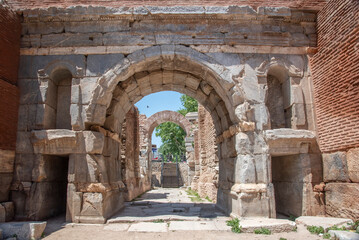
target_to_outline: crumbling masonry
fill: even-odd
[[[359,218],[359,203],[353,200],[359,197],[358,160],[359,137],[358,64],[359,2],[355,0],[271,1],[241,1],[241,6],[236,6],[234,1],[199,1],[174,3],[170,1],[164,6],[153,0],[145,7],[138,2],[107,1],[103,7],[90,2],[75,7],[76,2],[69,0],[57,3],[56,7],[49,7],[49,1],[9,0],[7,4],[0,0],[0,51],[0,91],[0,221],[10,220],[14,215],[16,219],[45,219],[66,210],[66,220],[74,222],[102,223],[124,206],[123,201],[131,199],[150,187],[150,162],[143,158],[138,113],[133,105],[146,95],[165,90],[176,91],[195,98],[208,113],[201,108],[199,114],[211,115],[214,129],[206,134],[214,134],[217,154],[210,152],[198,152],[218,163],[218,179],[213,179],[212,173],[206,175],[217,188],[217,206],[228,214],[242,217],[249,216],[276,217],[278,213],[288,215],[325,215]],[[192,153],[194,164],[195,178],[202,179],[195,174],[198,170],[196,153]],[[207,127],[199,122],[198,139],[205,133],[200,130]],[[207,144],[199,141],[199,149]]]

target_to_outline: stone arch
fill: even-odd
[[[235,90],[231,72],[225,67],[214,60],[214,59],[191,48],[179,45],[161,45],[139,50],[129,55],[98,79],[97,86],[92,93],[90,104],[86,110],[86,115],[85,124],[87,128],[92,125],[105,125],[106,117],[112,115],[107,110],[114,107],[113,100],[122,95],[115,93],[125,89],[140,89],[135,87],[138,81],[142,81],[139,85],[144,85],[150,83],[148,78],[146,81],[146,74],[150,77],[157,74],[161,80],[161,84],[154,84],[156,87],[147,92],[136,92],[135,97],[129,99],[132,105],[146,95],[160,91],[169,90],[177,91],[188,95],[197,99],[202,105],[207,106],[207,96],[211,96],[212,105],[218,104],[218,110],[216,106],[212,106],[212,109],[207,109],[211,112],[215,109],[221,112],[222,119],[215,115],[213,119],[225,122],[237,123],[238,121],[234,111],[227,111],[223,112],[223,108],[228,109],[234,109],[232,96]],[[175,76],[183,80],[175,84],[162,79],[171,79]],[[189,86],[190,78],[200,80],[197,85]],[[122,85],[120,89],[116,89],[120,85]],[[182,74],[182,78],[177,76]],[[229,119],[222,120],[224,117]],[[200,89],[201,92],[196,91]]]
[[[156,127],[162,123],[167,122],[172,122],[177,124],[185,131],[187,136],[190,136],[192,131],[192,124],[181,114],[177,112],[167,110],[165,111],[158,112],[152,115],[147,119],[144,127],[148,135],[149,136],[150,136],[155,128]]]

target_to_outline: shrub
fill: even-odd
[[[228,224],[226,225],[231,227],[231,231],[235,233],[241,233],[242,229],[243,228],[239,225],[239,221],[240,222],[238,218],[234,218],[236,219],[228,220],[226,223]]]

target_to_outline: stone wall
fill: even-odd
[[[145,5],[150,6],[219,6],[242,5],[250,5],[253,7],[263,6],[282,7],[286,7],[302,9],[313,9],[318,10],[322,8],[325,4],[327,0],[280,0],[272,1],[268,2],[267,0],[242,0],[238,1],[232,0],[215,0],[217,1],[209,0],[195,0],[191,2],[185,1],[175,1],[173,0],[164,2],[160,0],[153,0],[144,2],[140,0],[126,1],[117,1],[111,0],[103,2],[99,2],[94,0],[88,0],[83,2],[82,0],[81,5],[103,6],[118,7],[141,6]],[[63,7],[67,7],[72,6],[79,4],[77,0],[67,0],[59,2],[51,0],[40,1],[38,0],[27,0],[23,1],[17,0],[9,0],[10,4],[15,8],[25,9],[32,8],[39,8],[51,6]]]
[[[36,218],[31,214],[41,211],[41,206],[35,203],[40,194],[33,190],[39,185],[50,185],[54,182],[41,183],[42,178],[32,174],[40,171],[42,177],[51,172],[36,160],[35,156],[51,155],[57,157],[69,156],[69,165],[67,203],[69,220],[77,222],[103,222],[123,206],[125,186],[123,173],[127,164],[123,125],[127,113],[142,97],[159,91],[172,90],[193,97],[204,106],[211,116],[215,131],[219,162],[219,171],[217,205],[226,212],[240,217],[251,216],[275,217],[274,191],[271,176],[271,155],[290,155],[311,153],[315,141],[312,99],[310,92],[307,55],[316,45],[315,23],[316,15],[313,11],[284,8],[238,6],[218,8],[200,8],[192,6],[184,8],[149,8],[103,8],[97,7],[51,8],[40,10],[23,10],[23,30],[19,84],[21,91],[17,144],[16,167],[12,196],[17,205],[17,215],[26,218]],[[286,93],[292,96],[286,109],[290,109],[289,117],[292,129],[271,129],[271,120],[266,101],[268,92],[267,75],[288,81]],[[66,86],[69,108],[59,108],[57,102],[62,97],[54,92],[61,86]],[[71,129],[57,129],[58,114],[71,117]],[[71,77],[71,88],[60,82]],[[44,195],[51,194],[50,188],[44,188]],[[70,113],[63,114],[59,109],[69,109]],[[133,169],[139,169],[134,162]]]
[[[16,142],[16,134],[18,115],[19,95],[19,91],[17,87],[20,43],[20,35],[21,31],[20,18],[4,3],[0,1],[0,79],[0,153],[0,222],[11,221],[14,215],[14,210],[13,203],[9,201],[10,199],[10,188],[13,177],[14,169],[15,152]]]
[[[216,203],[217,198],[218,182],[218,178],[219,170],[217,146],[215,140],[215,130],[211,115],[202,105],[198,105],[198,127],[196,141],[195,146],[195,156],[198,158],[194,160],[196,163],[195,168],[195,175],[193,179],[191,184],[191,188],[199,193],[202,198],[208,197]]]
[[[323,173],[325,185],[326,214],[335,217],[343,217],[358,220],[359,218],[359,203],[354,199],[358,199],[359,193],[359,148],[352,148],[345,152],[345,151],[323,154]]]

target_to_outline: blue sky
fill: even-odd
[[[147,118],[156,113],[161,111],[168,110],[176,111],[182,108],[180,98],[182,94],[177,92],[171,91],[162,91],[164,92],[160,92],[148,95],[143,98],[138,102],[134,105],[139,109],[140,114],[144,114],[148,117]],[[152,144],[156,144],[159,148],[162,143],[160,138],[155,136],[155,130],[152,135]]]

